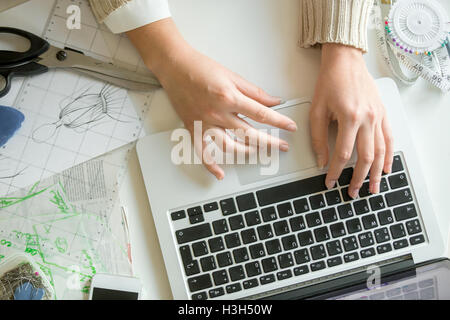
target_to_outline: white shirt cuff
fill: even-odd
[[[123,33],[143,26],[148,24],[171,16],[167,0],[134,0],[126,3],[126,4],[112,12],[104,21],[108,28],[114,33]]]

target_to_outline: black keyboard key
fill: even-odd
[[[367,213],[370,211],[369,208],[368,203],[366,199],[362,199],[362,200],[355,201],[353,204],[355,211],[356,214],[359,215]]]
[[[380,182],[380,192],[385,192],[389,190],[389,189],[386,178],[383,177]]]
[[[392,247],[390,243],[387,243],[377,246],[377,250],[378,254],[381,254],[386,253],[392,251]]]
[[[261,219],[259,214],[258,211],[252,211],[245,214],[245,220],[247,224],[247,226],[252,226],[257,225],[261,223]]]
[[[309,271],[308,265],[302,265],[304,266],[300,266],[293,269],[294,275],[297,276],[305,274],[307,274]]]
[[[403,171],[404,169],[401,159],[402,158],[398,155],[395,155],[393,159],[392,169],[392,173],[399,172],[399,171]]]
[[[213,270],[217,268],[215,261],[213,256],[208,256],[210,257],[205,257],[200,259],[200,263],[202,267],[203,272],[207,272]]]
[[[241,244],[238,232],[230,234],[225,235],[225,241],[228,249],[233,248],[240,246]]]
[[[209,290],[209,297],[211,298],[215,298],[221,296],[223,296],[225,293],[223,288],[221,286],[220,288],[216,288]]]
[[[282,221],[278,221],[273,224],[274,230],[276,235],[278,236],[283,235],[289,233],[289,229],[287,221],[283,220]]]
[[[283,245],[283,249],[286,251],[292,250],[297,248],[298,246],[298,244],[295,235],[288,235],[290,236],[283,237],[281,240]]]
[[[186,217],[186,214],[184,210],[180,210],[182,211],[179,211],[171,213],[171,217],[172,221],[176,221],[182,219]]]
[[[258,244],[251,245],[249,248],[252,259],[257,259],[265,256],[266,255],[265,252],[264,247],[262,243],[256,243]]]
[[[190,256],[190,251],[189,254],[190,258],[184,257],[183,259],[183,253],[182,255],[182,259],[184,268],[186,275],[187,276],[191,276],[200,273],[200,268],[198,262],[198,261],[192,259],[192,256]],[[180,248],[180,252],[181,250],[183,248]],[[189,248],[186,249],[190,250]]]
[[[257,261],[252,261],[254,262],[247,263],[245,266],[246,272],[248,277],[253,277],[261,274],[262,273],[260,263]]]
[[[259,284],[257,279],[249,279],[251,280],[247,280],[242,283],[245,290],[250,289],[258,286]]]
[[[361,250],[360,255],[361,253],[361,258],[367,258],[375,255],[375,249],[373,248],[369,248],[367,249]]]
[[[373,236],[371,232],[366,232],[358,235],[359,243],[361,248],[365,248],[366,247],[371,246],[374,244],[374,240]]]
[[[339,256],[335,257],[334,257],[327,259],[327,263],[328,267],[333,267],[339,265],[343,263],[342,258]]]
[[[383,198],[380,194],[379,196],[376,196],[369,199],[370,204],[372,211],[376,211],[381,210],[385,208],[385,203]]]
[[[225,219],[222,219],[220,220],[215,221],[211,224],[213,225],[214,233],[217,235],[225,233],[229,231],[228,228],[227,223]]]
[[[405,203],[410,202],[413,200],[411,192],[409,188],[405,189],[404,189],[392,192],[385,195],[388,206],[390,207]]]
[[[264,222],[267,222],[272,221],[277,219],[277,215],[274,207],[266,207],[268,208],[261,209],[261,214]]]
[[[242,215],[237,215],[230,217],[228,222],[232,231],[244,228],[245,226],[244,221]]]
[[[394,221],[391,210],[385,210],[378,213],[378,219],[379,221],[381,226],[393,223]]]
[[[214,202],[206,204],[203,206],[203,210],[206,212],[210,212],[213,211],[218,210],[218,204],[217,202]]]
[[[393,245],[396,250],[399,249],[404,248],[408,246],[408,242],[407,239],[402,239],[400,240],[394,241]]]
[[[245,244],[247,244],[252,243],[257,241],[257,238],[256,233],[254,229],[249,229],[241,231],[242,242]]]
[[[231,253],[229,252],[224,252],[216,255],[217,261],[220,268],[222,268],[230,265],[234,262],[232,260]]]
[[[233,197],[228,199],[225,199],[220,201],[220,205],[222,212],[223,215],[225,216],[233,214],[237,212]]]
[[[189,219],[191,224],[195,224],[199,223],[204,222],[204,218],[203,214],[199,214],[201,215],[190,216]]]
[[[310,205],[311,205],[311,209],[314,210],[322,208],[326,206],[324,198],[322,194],[317,194],[319,195],[316,195],[309,197]]]
[[[222,237],[218,237],[211,239],[208,241],[210,250],[213,253],[224,250],[225,248],[225,246]]]
[[[212,283],[211,278],[209,274],[204,274],[199,276],[188,278],[188,285],[191,292],[195,292],[207,289],[208,288],[212,287]]]
[[[233,255],[235,263],[240,263],[248,261],[250,258],[246,247],[241,247],[243,248],[240,248],[233,250]]]
[[[183,264],[186,265],[186,264],[191,262],[193,259],[190,249],[189,245],[186,245],[179,248],[179,249]]]
[[[337,238],[346,235],[346,233],[344,225],[342,222],[340,222],[330,225],[330,229],[332,237],[335,238]]]
[[[245,211],[256,208],[257,204],[253,193],[251,193],[242,195],[236,197],[236,201],[240,212]]]
[[[287,279],[292,277],[292,271],[290,269],[286,269],[288,270],[285,270],[277,272],[277,278],[279,281]]]
[[[315,262],[310,264],[310,268],[312,272],[318,271],[324,269],[326,266],[324,261],[317,261],[319,262]]]
[[[205,292],[199,292],[201,293],[196,293],[192,295],[192,300],[206,300],[207,298],[207,293]]]
[[[350,218],[350,217],[354,216],[353,210],[350,204],[344,204],[339,206],[338,207],[339,217],[342,219]]]
[[[197,215],[201,215],[203,213],[201,208],[202,207],[199,206],[195,207],[187,209],[188,216],[191,217]]]
[[[349,235],[350,234],[354,233],[359,232],[363,229],[362,228],[359,218],[354,218],[356,219],[347,220],[346,224]]]
[[[409,204],[407,205],[401,206],[394,209],[394,213],[396,220],[397,221],[401,221],[412,218],[417,216],[417,212],[414,204]]]
[[[314,233],[316,241],[316,242],[320,242],[329,240],[330,239],[330,235],[327,227],[326,226],[324,227],[314,229]]]
[[[330,223],[338,220],[337,214],[335,208],[329,208],[322,210],[321,214],[324,223]]]
[[[424,242],[425,240],[424,236],[422,235],[416,235],[418,236],[414,236],[409,239],[411,245],[416,245]]]
[[[405,173],[401,173],[396,175],[391,176],[388,178],[391,189],[396,189],[404,187],[408,185],[408,181]]]
[[[421,232],[422,231],[419,220],[415,219],[417,220],[409,221],[406,223],[406,227],[408,232],[408,235],[413,235]]]
[[[302,216],[298,216],[291,218],[289,221],[291,228],[292,231],[294,232],[302,230],[306,228],[306,225],[304,220]]]
[[[242,289],[241,284],[239,283],[235,283],[231,284],[227,286],[226,287],[226,292],[229,294],[241,291]]]
[[[264,273],[267,273],[275,271],[278,269],[277,263],[275,257],[272,257],[261,260]]]
[[[294,261],[291,253],[286,253],[278,256],[278,260],[280,268],[282,269],[290,267],[294,265]]]
[[[331,241],[326,244],[328,255],[331,256],[337,255],[342,253],[342,250],[341,245],[339,240],[333,240],[335,241]]]
[[[355,236],[351,236],[343,239],[342,241],[344,248],[345,252],[346,252],[358,249],[358,244],[357,240]]]
[[[280,218],[284,218],[290,216],[292,216],[294,213],[293,209],[290,203],[288,202],[289,203],[284,203],[277,206],[278,214]]]
[[[264,206],[289,200],[295,198],[301,197],[319,192],[325,191],[327,189],[325,185],[325,175],[321,175],[313,177],[307,179],[301,180],[278,186],[269,188],[262,190],[256,192],[258,202],[260,206]]]
[[[293,203],[296,214],[298,214],[303,213],[309,211],[309,206],[308,202],[306,198],[302,198],[304,199],[299,199],[294,201]]]
[[[348,193],[348,187],[346,187],[341,189],[341,193],[343,201],[346,202],[353,201],[353,200]]]
[[[377,243],[382,243],[390,240],[390,236],[387,228],[382,228],[374,231],[374,233]]]
[[[200,241],[202,242],[199,242],[192,244],[192,247],[195,258],[196,257],[208,254],[209,253],[207,245],[205,241]]]
[[[359,191],[359,195],[362,199],[363,198],[370,196],[371,194],[369,190],[370,184],[369,186],[369,182],[364,182],[362,186]]]
[[[294,253],[295,262],[298,264],[302,264],[310,262],[310,257],[309,253],[307,249],[299,249],[301,250],[296,250]]]
[[[325,248],[323,245],[318,245],[310,248],[311,256],[313,260],[318,260],[323,258],[326,257],[326,253]]]
[[[214,282],[215,285],[218,286],[225,284],[229,282],[228,275],[226,271],[227,270],[221,270],[219,271],[213,272],[212,274]]]
[[[376,216],[373,214],[369,215],[367,215],[363,217],[362,216],[362,221],[363,225],[366,230],[374,228],[378,226],[377,219],[376,221]]]
[[[232,281],[236,281],[244,279],[246,277],[245,274],[244,269],[242,265],[234,266],[228,269],[231,280]]]
[[[358,252],[354,252],[344,255],[344,261],[347,263],[353,262],[359,260],[359,257]]]
[[[298,235],[298,239],[301,247],[302,246],[306,246],[311,244],[315,242],[314,241],[313,237],[312,232],[308,230],[309,231],[300,232]]]
[[[185,229],[179,230],[175,232],[178,244],[182,244],[198,240],[209,237],[213,234],[212,233],[211,228],[209,223],[205,223],[205,224],[198,225],[191,227]]]
[[[353,174],[353,168],[351,167],[349,168],[347,168],[342,171],[341,175],[338,180],[340,186],[346,186],[350,184]]]
[[[265,224],[267,225],[263,225],[257,228],[258,236],[259,234],[259,239],[262,240],[268,239],[273,237],[274,235],[270,224]]]
[[[276,278],[275,280],[275,275],[273,274],[268,274],[270,275],[265,275],[259,278],[260,280],[261,285],[269,284],[270,283],[275,282]]]
[[[340,194],[338,190],[333,190],[326,193],[325,192],[325,197],[329,206],[338,204],[342,202],[342,200]]]
[[[390,229],[393,240],[394,239],[402,238],[406,236],[406,232],[404,228],[403,224],[398,224],[390,226]]]
[[[310,213],[305,216],[308,227],[312,228],[313,227],[320,225],[322,223],[321,220],[319,212],[312,212],[314,213]]]
[[[266,246],[267,254],[270,255],[275,254],[281,252],[281,245],[279,240],[278,239],[274,239],[272,240],[266,241],[265,246]]]

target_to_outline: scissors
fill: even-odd
[[[25,52],[8,51],[0,50],[0,97],[4,96],[10,91],[11,85],[11,79],[15,76],[30,76],[42,74],[54,68],[64,69],[76,71],[126,89],[137,91],[146,91],[162,87],[154,75],[140,75],[136,73],[93,58],[85,55],[80,51],[73,49],[67,47],[63,49],[52,46],[45,40],[33,34],[23,30],[6,27],[0,27],[0,33],[14,34],[30,41],[30,48]]]

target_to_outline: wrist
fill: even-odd
[[[354,47],[349,46],[341,44],[333,43],[325,43],[322,47],[322,64],[329,62],[335,63],[336,61],[340,61],[344,60],[356,62],[363,61],[363,51]]]

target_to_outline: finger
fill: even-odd
[[[264,148],[271,146],[273,148],[277,148],[286,153],[289,149],[289,144],[284,140],[267,133],[266,131],[256,129],[249,124],[244,120],[236,116],[231,116],[228,120],[230,127],[235,130],[236,136],[247,144]]]
[[[358,197],[358,193],[364,182],[373,163],[374,159],[374,134],[375,134],[373,126],[364,126],[359,129],[357,140],[357,147],[358,159],[354,170],[352,179],[350,183],[349,190],[349,196],[354,199]]]
[[[358,129],[357,125],[347,122],[343,122],[338,124],[338,132],[336,142],[335,149],[333,153],[328,172],[325,183],[328,189],[330,189],[334,187],[342,172],[345,166],[350,159],[352,155]]]
[[[370,169],[370,180],[369,189],[370,193],[375,194],[379,193],[380,189],[380,185],[383,168],[385,162],[385,158],[386,150],[383,132],[380,124],[375,130],[375,138],[374,161]]]
[[[223,170],[220,167],[215,161],[212,156],[210,152],[207,151],[207,143],[203,138],[201,142],[195,141],[194,140],[194,136],[193,130],[188,130],[191,132],[192,142],[194,146],[194,150],[197,155],[202,161],[202,163],[208,171],[214,175],[218,180],[223,180],[225,175]]]
[[[282,101],[282,99],[278,97],[274,97],[270,95],[260,88],[251,83],[236,74],[234,81],[236,86],[241,93],[250,98],[260,103],[265,106],[274,106],[279,105]]]
[[[295,132],[297,130],[297,126],[295,122],[291,119],[251,99],[244,95],[242,95],[235,111],[243,115],[247,116],[255,121],[275,127],[289,131]]]
[[[322,169],[328,162],[328,155],[329,151],[328,146],[328,135],[329,119],[326,112],[325,108],[312,107],[310,114],[310,121],[311,131],[312,145],[316,155],[318,168]]]
[[[255,146],[247,145],[239,141],[234,140],[223,128],[213,127],[209,129],[208,128],[207,132],[213,134],[217,140],[213,140],[216,144],[222,151],[226,153],[243,154],[249,154],[257,151],[257,148]]]
[[[384,168],[383,171],[388,174],[390,174],[392,170],[393,157],[394,153],[394,145],[392,131],[388,120],[386,117],[383,119],[382,126],[382,130],[383,132],[386,149],[384,164]]]

